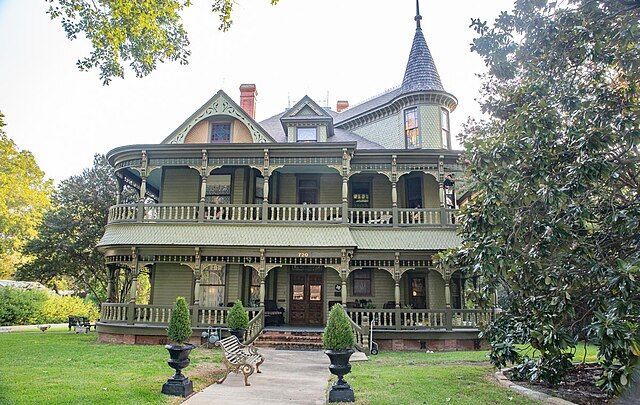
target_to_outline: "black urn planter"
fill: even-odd
[[[175,374],[164,383],[162,389],[162,393],[168,395],[179,396],[186,397],[193,393],[193,384],[187,377],[182,374],[181,370],[188,366],[190,363],[189,355],[191,350],[195,348],[195,346],[191,344],[187,344],[183,345],[166,345],[165,348],[169,351],[170,359],[167,364],[175,370]]]
[[[246,330],[247,329],[229,329],[230,333],[238,338],[239,342],[242,343],[244,342],[244,338]]]
[[[325,353],[330,359],[331,364],[329,368],[330,372],[338,377],[338,380],[333,384],[329,393],[328,402],[354,402],[355,399],[353,390],[348,383],[344,380],[343,376],[351,371],[351,367],[349,360],[354,351],[355,350],[350,349],[344,350],[326,350]]]

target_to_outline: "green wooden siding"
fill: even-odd
[[[163,169],[163,174],[160,201],[162,203],[194,203],[199,201],[200,188],[201,182],[200,177],[198,172],[190,168],[174,167],[167,167]]]
[[[155,265],[153,281],[154,283],[152,301],[154,305],[168,305],[173,304],[178,296],[184,297],[188,303],[193,303],[193,273],[190,268],[178,264],[166,263],[159,263]]]

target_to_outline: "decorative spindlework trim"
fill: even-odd
[[[248,129],[255,143],[264,143],[273,142],[267,134],[254,124],[250,118],[238,107],[230,100],[226,98],[224,93],[220,92],[203,111],[183,126],[179,130],[167,143],[174,144],[179,144],[183,143],[187,135],[192,128],[201,121],[211,116],[218,115],[224,115],[233,117],[243,123]]]
[[[271,265],[275,264],[280,265],[338,265],[342,262],[340,257],[266,257],[266,263]]]
[[[149,165],[157,167],[162,166],[192,166],[197,167],[201,165],[201,157],[164,157],[162,158],[149,158]]]
[[[308,156],[304,157],[270,157],[270,164],[274,166],[290,164],[301,165],[311,164],[326,165],[338,165],[342,168],[342,157],[333,157],[327,156],[325,157]]]
[[[367,171],[386,171],[391,172],[392,168],[391,163],[351,163],[351,170],[355,172],[356,171],[360,172]]]
[[[409,106],[417,104],[430,104],[447,107],[452,112],[457,104],[457,100],[451,95],[447,93],[422,92],[412,94],[402,95],[393,100],[389,103],[381,106],[374,110],[341,122],[335,124],[336,127],[348,130],[352,130],[361,126],[387,117],[398,113],[403,109]]]
[[[116,171],[123,168],[133,167],[137,168],[141,166],[141,162],[142,163],[140,158],[136,158],[134,159],[130,159],[118,162],[113,166]]]
[[[260,157],[209,157],[208,161],[210,165],[215,166],[234,165],[238,166],[242,165],[251,166],[262,166],[264,160]]]

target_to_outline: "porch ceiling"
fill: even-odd
[[[461,240],[454,229],[370,229],[352,228],[351,233],[358,249],[371,250],[441,250],[460,246]]]
[[[208,246],[294,247],[356,247],[355,242],[347,226],[270,226],[262,224],[258,225],[215,225],[207,224],[151,224],[114,224],[107,226],[98,246],[105,246],[132,245],[136,246],[151,245]]]

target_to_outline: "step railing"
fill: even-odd
[[[361,309],[347,308],[346,311],[351,320],[357,325],[368,324],[375,321],[375,329],[390,330],[410,330],[433,329],[444,329],[448,330],[457,329],[480,329],[487,325],[494,317],[494,311],[490,309],[408,309],[401,308],[391,309]]]
[[[264,313],[264,308],[260,308],[257,312],[253,311],[250,311],[250,313],[254,312],[254,314],[249,321],[245,335],[245,344],[249,344],[256,340],[261,334],[264,327],[265,322]]]
[[[353,321],[353,319],[349,318],[355,340],[355,348],[360,351],[368,355],[370,354],[369,335],[370,332],[368,319],[366,315],[364,315],[363,323],[364,324],[360,325]]]

